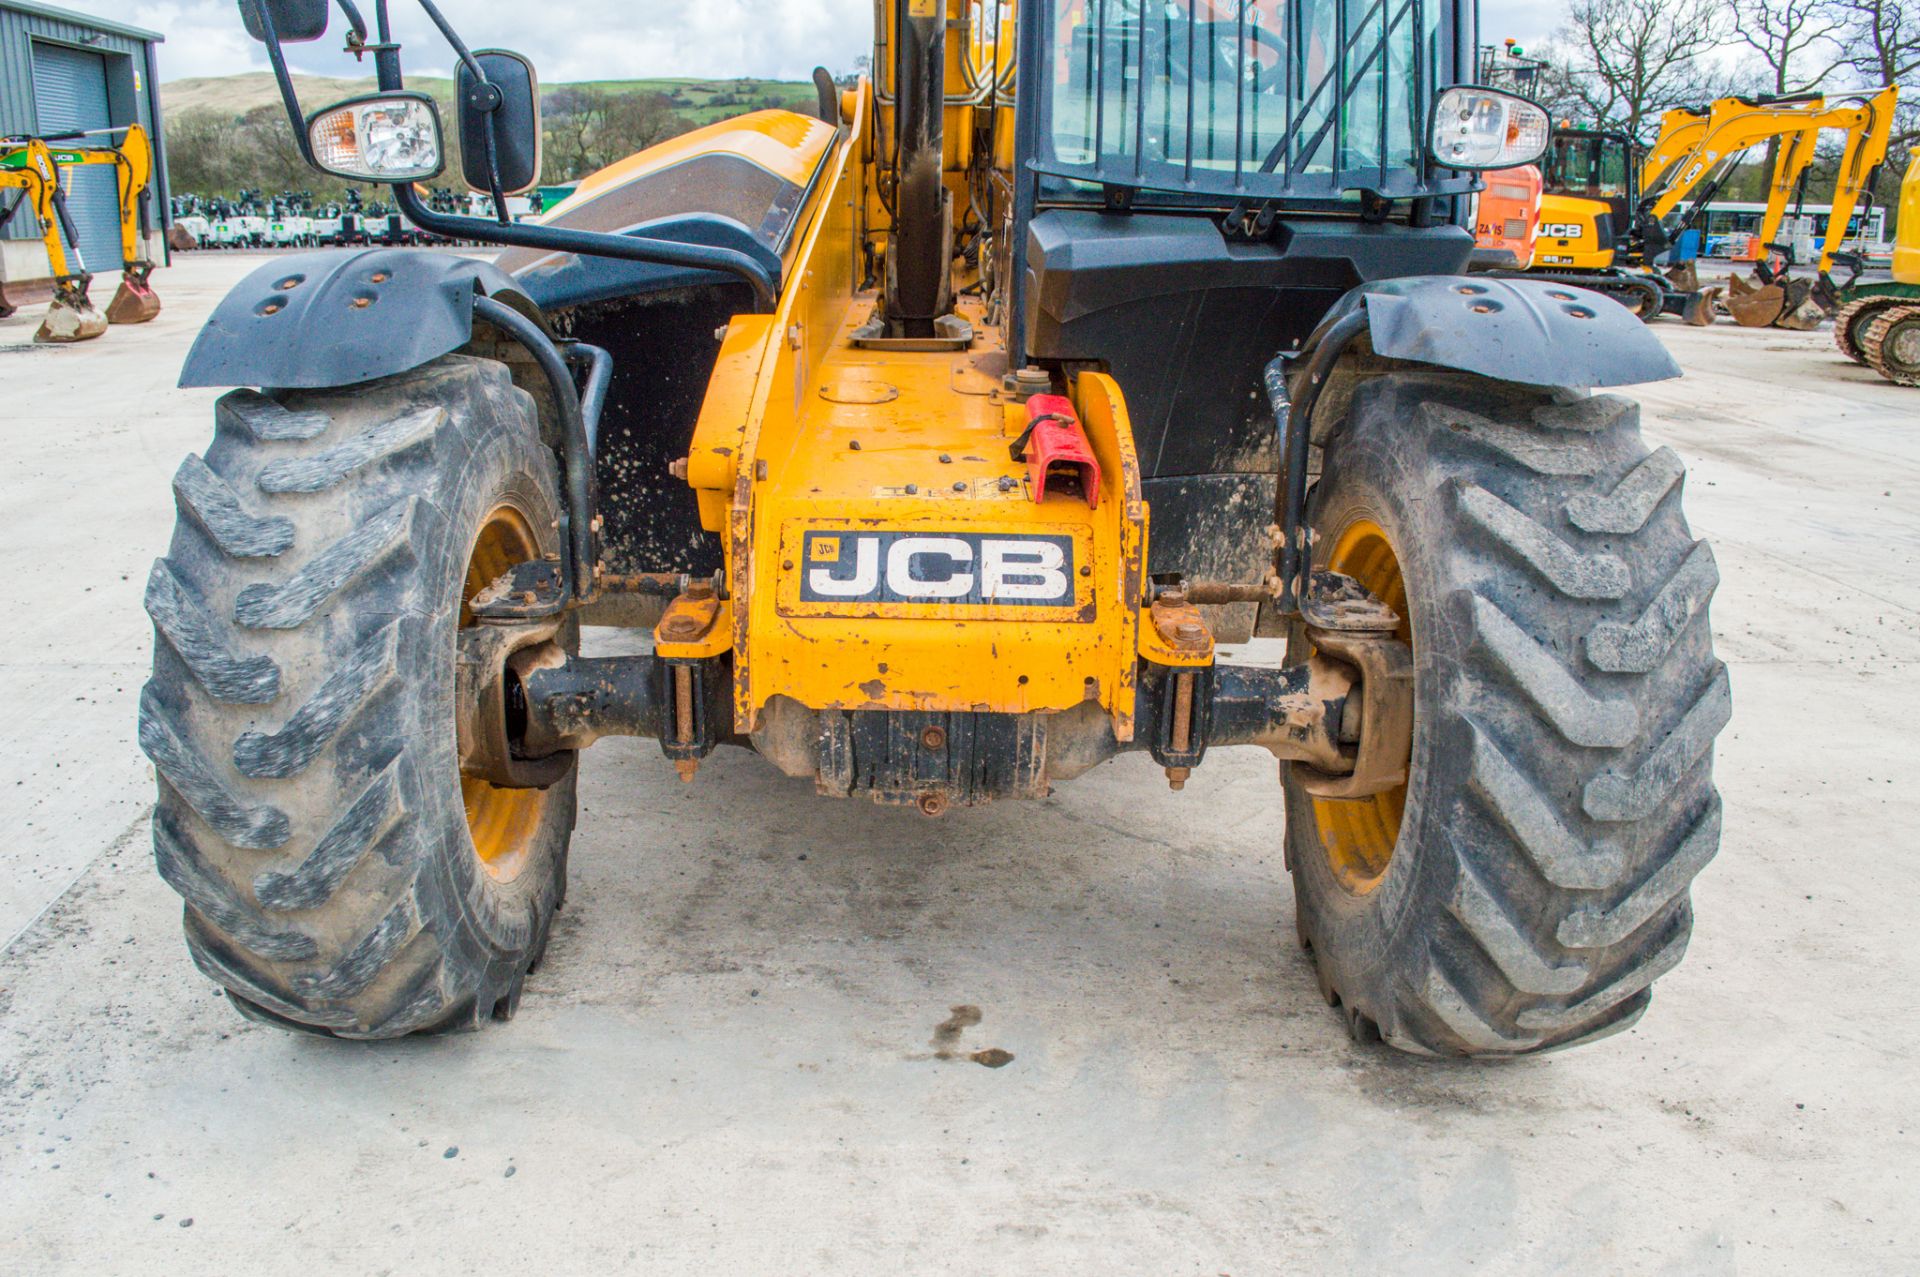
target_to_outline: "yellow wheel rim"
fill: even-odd
[[[1386,792],[1359,800],[1312,800],[1313,814],[1320,841],[1333,874],[1345,889],[1359,896],[1372,892],[1383,880],[1394,853],[1406,800],[1406,786],[1402,785]],[[1411,649],[1413,640],[1405,587],[1398,560],[1383,528],[1364,518],[1345,527],[1336,537],[1325,567],[1353,578],[1401,616],[1397,635]]]
[[[539,827],[544,808],[544,790],[501,788],[463,774],[460,778],[468,827],[476,856],[489,876],[504,881],[517,876]],[[477,535],[465,574],[460,619],[462,629],[472,623],[470,600],[514,564],[539,557],[538,544],[527,518],[512,506],[501,505],[490,513]]]

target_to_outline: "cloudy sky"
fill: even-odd
[[[442,10],[470,44],[510,47],[531,55],[544,81],[661,76],[804,79],[817,63],[842,71],[870,47],[872,0],[438,0]],[[54,4],[159,31],[168,38],[159,52],[162,79],[228,74],[267,65],[259,47],[244,36],[234,0],[51,0]],[[1535,45],[1564,17],[1565,0],[1482,0],[1482,41],[1511,37]],[[411,0],[392,0],[391,7],[410,70],[446,70],[445,49]],[[323,74],[354,75],[354,62],[339,54],[338,17],[327,39],[297,50],[292,60],[298,69]],[[361,0],[362,11],[371,14],[372,0]]]

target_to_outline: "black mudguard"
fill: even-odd
[[[1321,320],[1296,360],[1298,367],[1335,322],[1364,308],[1373,352],[1383,357],[1439,366],[1511,382],[1582,389],[1637,384],[1681,376],[1681,368],[1645,324],[1615,301],[1588,290],[1548,280],[1499,279],[1478,275],[1406,277],[1365,284],[1346,293]]]
[[[403,249],[319,250],[276,258],[254,271],[224,298],[203,327],[183,365],[180,386],[253,386],[315,388],[355,384],[413,369],[466,344],[470,338],[475,294],[495,298],[538,319],[538,309],[513,279],[487,262],[442,253]]]

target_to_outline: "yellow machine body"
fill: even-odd
[[[1899,283],[1920,284],[1920,146],[1911,149],[1909,163],[1903,179],[1898,200],[1896,237],[1892,261],[1893,279]]]
[[[1609,213],[1609,206],[1597,199],[1560,192],[1542,194],[1539,207],[1539,227],[1529,265],[1574,270],[1602,270],[1614,265],[1616,251],[1611,241],[1603,242],[1599,233],[1599,217]]]
[[[868,349],[855,333],[871,317],[879,295],[862,284],[876,209],[871,132],[873,89],[865,85],[850,97],[848,126],[825,153],[774,313],[736,317],[727,330],[692,442],[686,470],[707,529],[723,535],[732,625],[735,731],[752,731],[775,697],[815,709],[949,710],[1012,713],[1067,710],[1092,701],[1112,717],[1117,740],[1130,740],[1146,545],[1146,514],[1124,401],[1111,377],[1086,372],[1074,384],[1075,406],[1102,475],[1096,504],[1068,491],[1034,501],[1027,466],[1012,459],[1008,446],[1026,425],[1026,411],[1005,389],[1005,349],[979,303],[962,297],[956,309],[976,339],[957,350]],[[808,574],[894,573],[917,546],[957,548],[967,572],[989,572],[996,541],[1057,544],[1070,587],[1061,601],[1037,605],[809,597]],[[964,130],[949,167],[966,163]]]

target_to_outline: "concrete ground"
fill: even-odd
[[[160,319],[77,348],[28,347],[34,313],[0,323],[1,528],[20,616],[0,667],[14,748],[0,776],[0,1107],[0,1272],[867,1272],[1888,1272],[1920,1268],[1920,1132],[1915,759],[1920,756],[1920,398],[1838,358],[1826,334],[1659,325],[1689,376],[1643,390],[1649,434],[1689,460],[1688,509],[1724,573],[1714,615],[1737,706],[1718,753],[1727,820],[1724,851],[1698,882],[1693,950],[1636,1029],[1584,1050],[1500,1066],[1435,1063],[1351,1045],[1296,949],[1279,845],[1280,795],[1265,755],[1225,751],[1174,795],[1139,755],[1098,770],[1046,800],[943,817],[828,801],[743,753],[720,754],[684,788],[650,743],[606,742],[586,756],[570,903],[515,1022],[459,1038],[359,1046],[290,1036],[240,1021],[185,956],[176,897],[152,872],[146,827],[152,775],[132,736],[151,634],[140,603],[147,566],[169,536],[171,471],[209,438],[211,393],[171,385],[200,317],[258,258],[197,256],[159,274]],[[1012,1052],[1001,1069],[936,1057],[930,1038],[958,1003],[981,1008],[960,1044]]]

